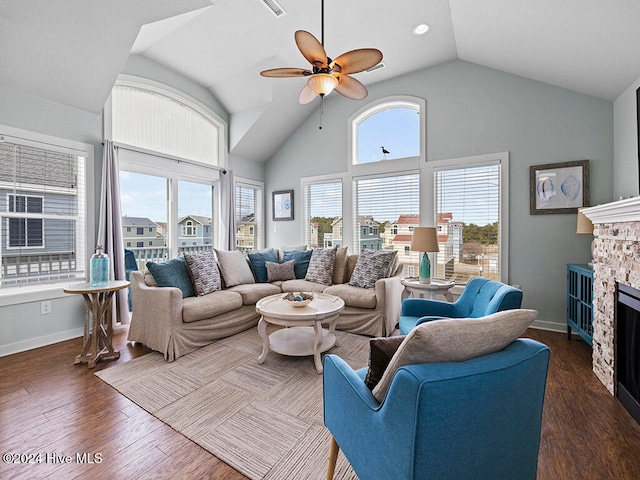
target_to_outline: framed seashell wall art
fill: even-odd
[[[589,160],[582,160],[558,163],[530,166],[530,214],[577,213],[578,208],[589,206]]]

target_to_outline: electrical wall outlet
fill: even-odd
[[[51,300],[45,300],[47,301],[42,301],[40,302],[41,310],[41,315],[50,314],[52,313],[52,304]]]

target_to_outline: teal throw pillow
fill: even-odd
[[[184,257],[179,257],[168,261],[159,263],[151,262],[147,262],[146,267],[153,276],[159,287],[178,287],[182,292],[182,298],[195,296],[195,292],[191,278]]]
[[[265,262],[269,262],[278,263],[278,259],[275,251],[272,247],[271,249],[253,252],[248,253],[248,258],[253,272],[257,282],[262,283],[268,282],[268,277]]]
[[[304,279],[306,275],[309,264],[313,251],[314,250],[308,250],[304,251],[284,251],[283,262],[291,260],[294,260],[294,271],[296,279]]]

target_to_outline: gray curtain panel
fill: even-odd
[[[117,154],[117,148],[111,140],[105,140],[103,151],[103,157],[102,180],[100,200],[100,210],[97,243],[103,246],[105,252],[109,257],[110,279],[117,280],[126,280],[124,256],[124,248],[122,234],[122,222],[119,179],[119,164]],[[113,322],[130,323],[127,295],[128,289],[115,291],[114,298],[115,303],[112,310],[113,314]]]
[[[220,249],[225,250],[235,250],[236,240],[235,235],[236,231],[235,222],[235,188],[232,170],[227,170],[222,172],[220,184],[221,192],[221,207],[220,224],[218,227],[220,230]]]

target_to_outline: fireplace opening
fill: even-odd
[[[617,381],[617,397],[638,423],[640,424],[640,291],[623,284],[617,284],[616,318],[616,357],[615,361]]]

